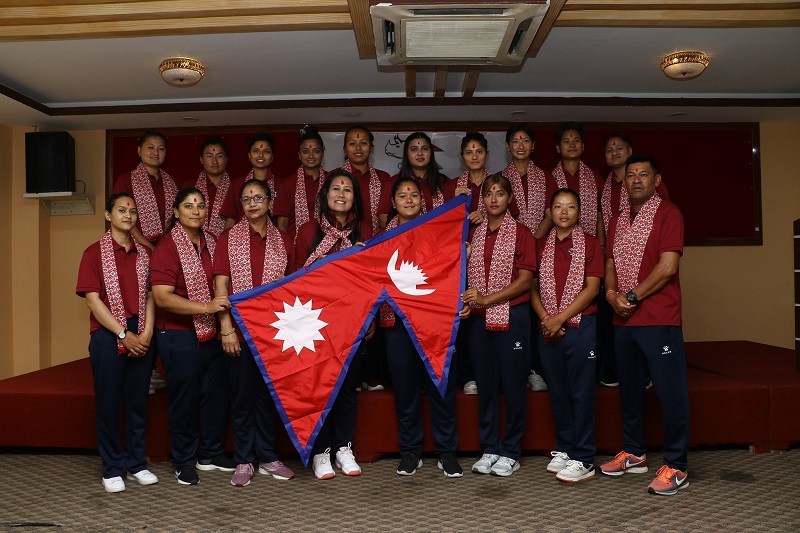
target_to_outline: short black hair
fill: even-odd
[[[572,130],[576,131],[581,139],[582,141],[584,138],[585,132],[583,124],[576,122],[567,121],[561,124],[557,130],[555,136],[556,143],[559,144],[561,141],[565,132]]]
[[[228,150],[226,142],[222,138],[218,136],[211,136],[202,143],[200,147],[200,157],[204,157],[204,152],[207,147],[214,145],[219,145],[222,149],[226,156],[228,154]]]
[[[660,174],[659,173],[658,165],[653,157],[643,153],[634,153],[626,160],[626,173],[628,168],[631,164],[640,163],[649,163],[653,171],[654,175]]]

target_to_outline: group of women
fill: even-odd
[[[256,471],[289,480],[295,474],[279,460],[274,448],[277,412],[247,344],[230,313],[229,295],[278,279],[340,249],[358,245],[381,232],[389,232],[459,194],[471,194],[468,288],[462,295],[462,341],[456,357],[470,361],[478,391],[481,458],[471,467],[474,473],[507,476],[519,469],[533,328],[537,336],[550,386],[559,446],[547,468],[565,481],[577,481],[594,475],[594,404],[587,401],[594,386],[594,361],[584,353],[594,339],[593,302],[603,273],[599,241],[579,228],[580,198],[574,190],[561,188],[545,199],[546,175],[531,162],[534,134],[526,124],[509,127],[506,138],[512,161],[502,173],[492,175],[486,170],[487,140],[481,133],[467,133],[460,148],[467,170],[452,180],[439,173],[430,137],[419,131],[406,137],[400,173],[392,178],[369,163],[374,146],[372,133],[362,125],[348,128],[344,141],[344,165],[331,173],[321,169],[325,148],[317,129],[306,125],[300,133],[297,176],[271,182],[254,175],[229,191],[244,216],[228,221],[219,238],[207,230],[207,217],[220,215],[196,185],[177,190],[160,167],[166,151],[166,137],[152,131],[140,139],[141,164],[130,176],[133,192],[120,192],[108,198],[105,216],[111,227],[82,257],[77,290],[91,310],[90,358],[96,382],[98,448],[103,464],[103,487],[111,493],[126,489],[122,475],[141,484],[155,484],[159,479],[147,469],[144,452],[147,388],[155,349],[163,361],[168,385],[170,440],[177,481],[186,485],[199,483],[197,469],[232,471],[231,485],[246,486]],[[402,459],[396,473],[411,476],[422,464],[421,391],[428,391],[438,467],[448,478],[464,475],[455,455],[457,446],[454,378],[443,397],[435,388],[404,327],[388,306],[384,306],[363,341],[385,354],[394,392]],[[318,479],[335,477],[334,465],[346,476],[361,474],[352,448],[360,361],[354,361],[314,445],[312,469]],[[144,221],[135,193],[146,185],[162,188],[163,205]],[[234,439],[233,461],[224,454],[223,442],[229,413]],[[125,438],[122,444],[117,431],[120,402],[125,405]],[[505,398],[505,431],[499,429],[501,388]],[[264,138],[254,144],[262,154],[275,148]],[[553,229],[538,235],[543,220]]]

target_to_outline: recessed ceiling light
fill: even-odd
[[[357,118],[361,116],[361,113],[357,112],[346,112],[342,115],[348,118]]]
[[[668,115],[671,117],[681,117],[686,116],[686,113],[684,112],[673,112]]]
[[[188,116],[186,117],[182,117],[181,120],[185,122],[198,122],[200,118]]]
[[[510,115],[513,116],[524,116],[528,113],[526,111],[522,111],[518,110],[516,111],[514,111],[510,112]]]

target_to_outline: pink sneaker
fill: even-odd
[[[260,474],[271,475],[276,479],[283,480],[288,480],[294,478],[294,472],[279,461],[274,461],[267,463],[261,462],[258,470]]]
[[[231,479],[231,484],[234,486],[243,487],[249,485],[254,472],[254,468],[252,464],[249,463],[245,464],[241,464],[237,465],[234,473]]]

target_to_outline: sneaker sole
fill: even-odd
[[[229,468],[221,467],[214,465],[203,465],[198,462],[195,466],[197,470],[206,471],[212,471],[217,470],[225,472],[235,472],[236,468]]]
[[[441,463],[437,461],[437,466],[443,473],[445,477],[452,478],[458,478],[463,477],[463,471],[459,473],[449,473],[445,471]]]
[[[183,485],[188,486],[194,485],[199,483],[199,479],[197,482],[192,483],[184,481],[179,478],[178,477],[176,473],[176,476],[175,476],[179,484]]]
[[[101,484],[103,485],[104,490],[108,493],[115,493],[122,492],[126,490],[126,488],[124,485],[120,488],[116,489],[116,488],[107,487],[101,480]]]
[[[329,473],[324,474],[321,476],[315,474],[316,479],[321,480],[331,479],[335,477],[335,472],[331,472]]]
[[[407,471],[398,469],[396,470],[396,474],[403,476],[410,476],[415,474],[417,469],[419,469],[423,466],[423,462],[420,458],[414,470],[410,471],[411,472]]]
[[[689,486],[689,481],[687,481],[677,487],[677,488],[670,491],[656,491],[655,489],[648,487],[648,492],[652,494],[658,495],[662,495],[667,496],[676,494],[680,490]]]
[[[258,468],[258,473],[264,475],[271,475],[274,479],[281,480],[288,480],[293,479],[294,475],[293,475],[289,477],[281,476],[273,473],[266,470],[261,467]]]
[[[231,480],[230,482],[232,486],[239,487],[245,487],[249,485],[251,481],[252,480],[248,480],[246,483],[242,484],[239,484],[235,483]]]
[[[560,481],[568,483],[573,483],[585,481],[595,477],[595,472],[593,471],[590,473],[588,473],[576,479],[566,479],[556,476],[556,478]]]
[[[500,472],[493,469],[490,474],[497,476],[502,477],[508,477],[512,475],[512,474],[520,469],[518,462],[509,472]]]
[[[142,481],[137,478],[133,475],[129,473],[130,474],[127,474],[126,478],[131,481],[135,481],[139,484],[144,486],[151,485],[158,483],[158,479],[157,478],[154,480],[150,481],[144,480],[146,481]]]
[[[632,467],[624,470],[614,471],[606,471],[601,468],[600,471],[604,474],[610,476],[620,476],[627,473],[638,474],[644,473],[648,472],[648,466],[642,467]]]
[[[562,469],[551,468],[553,467],[548,467],[546,470],[548,473],[557,474],[565,467],[560,468]]]
[[[362,471],[360,470],[353,470],[348,472],[343,469],[342,465],[340,465],[337,461],[336,463],[336,467],[339,468],[344,475],[353,477],[361,475]]]
[[[471,470],[473,473],[485,475],[491,473],[491,466],[487,469],[485,469],[477,468],[473,466]]]

